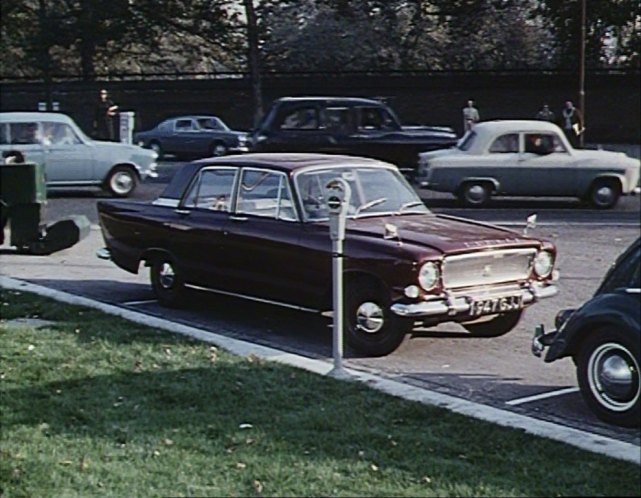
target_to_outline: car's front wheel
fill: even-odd
[[[131,167],[125,166],[118,166],[111,171],[105,182],[106,189],[115,197],[126,197],[132,194],[137,186],[137,175]]]
[[[212,156],[217,157],[223,156],[227,154],[227,148],[225,144],[221,142],[214,142],[210,147],[210,152]]]
[[[589,202],[595,207],[599,209],[610,209],[616,205],[621,195],[621,189],[619,184],[613,180],[598,180],[591,186],[588,198]]]
[[[606,327],[591,335],[580,348],[577,357],[577,376],[582,395],[586,403],[599,418],[609,423],[629,427],[635,427],[641,425],[639,369],[640,361],[640,346],[638,338],[612,327]]]
[[[181,274],[174,261],[168,256],[163,255],[155,258],[152,263],[150,269],[150,277],[152,289],[156,297],[161,305],[169,307],[178,307],[182,305],[184,301],[185,291],[184,283]]]
[[[393,314],[389,307],[389,299],[385,297],[382,291],[364,281],[358,281],[348,285],[345,314],[345,331],[348,344],[357,351],[368,355],[379,356],[390,354],[398,348],[411,328],[412,323]]]
[[[491,197],[491,191],[488,184],[479,182],[465,182],[460,188],[457,196],[460,202],[467,206],[474,207],[478,207],[486,205],[489,201]]]
[[[462,323],[463,327],[472,335],[478,337],[498,337],[504,335],[512,330],[518,323],[522,314],[522,310],[502,314],[483,321],[481,321]]]

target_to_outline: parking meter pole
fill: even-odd
[[[346,213],[351,194],[349,184],[341,178],[337,178],[330,181],[326,186],[325,196],[329,212],[329,219],[330,237],[332,241],[332,265],[333,287],[333,356],[334,366],[328,375],[338,378],[350,378],[349,374],[342,365],[343,353],[343,330],[344,326],[343,299],[343,243],[345,236]]]

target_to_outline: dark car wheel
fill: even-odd
[[[210,152],[212,156],[217,157],[226,155],[228,150],[225,144],[221,142],[214,142],[210,147]]]
[[[178,307],[182,305],[184,301],[185,289],[183,280],[180,273],[172,259],[167,256],[160,256],[155,259],[151,265],[150,272],[151,285],[154,293],[161,305],[168,307]]]
[[[412,323],[393,314],[389,309],[389,300],[383,297],[383,293],[364,282],[357,282],[348,286],[345,313],[345,330],[347,343],[357,351],[367,355],[380,356],[390,354],[398,348],[411,328]]]
[[[639,370],[640,360],[640,347],[638,335],[634,337],[618,329],[607,327],[589,337],[579,350],[577,361],[577,376],[582,395],[586,403],[599,418],[609,423],[629,427],[638,427],[641,423]]]
[[[127,197],[136,189],[138,180],[136,172],[131,167],[123,166],[118,166],[111,171],[105,183],[105,187],[114,197]]]
[[[590,204],[599,209],[609,209],[613,207],[617,204],[621,194],[621,189],[617,182],[610,180],[598,180],[591,186],[588,198]]]
[[[160,143],[156,141],[153,141],[149,143],[149,148],[155,152],[158,156],[158,160],[162,159],[163,155],[163,151],[162,147]]]
[[[520,310],[496,316],[486,321],[478,323],[462,323],[463,326],[471,335],[479,337],[496,337],[504,335],[513,329],[518,323],[522,314],[522,310]]]
[[[467,206],[474,207],[478,207],[486,205],[489,201],[492,194],[489,187],[486,183],[471,182],[467,182],[461,186],[457,196],[460,202]]]

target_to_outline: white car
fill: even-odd
[[[73,120],[69,116],[59,113],[31,112],[2,112],[0,116],[0,151],[3,155],[18,150],[24,157],[25,161],[44,164],[47,187],[76,187],[99,186],[117,197],[127,197],[133,192],[140,180],[157,177],[156,166],[157,154],[140,146],[114,142],[96,141],[86,136]]]
[[[560,128],[554,124],[542,121],[510,120],[480,122],[462,137],[455,148],[420,153],[417,180],[419,187],[441,192],[454,193],[465,205],[478,206],[486,205],[492,196],[565,197],[576,197],[588,202],[598,208],[604,209],[614,207],[622,195],[637,193],[641,166],[639,159],[631,158],[622,153],[599,150],[574,149]]]

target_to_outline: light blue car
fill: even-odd
[[[138,146],[123,143],[96,141],[86,136],[73,120],[65,114],[40,112],[2,112],[0,116],[0,151],[4,156],[13,151],[20,152],[26,161],[45,165],[47,187],[101,187],[116,197],[126,197],[131,195],[140,181],[157,177],[156,167],[157,153]]]

